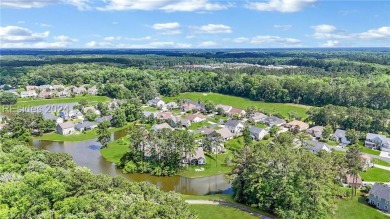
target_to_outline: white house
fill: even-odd
[[[33,90],[29,90],[31,91],[23,91],[20,93],[20,97],[23,98],[37,97],[37,93]]]
[[[206,121],[207,117],[202,114],[191,114],[189,115],[185,118],[194,123],[205,121]]]
[[[267,133],[268,132],[264,129],[259,128],[254,126],[250,126],[250,134],[254,140],[262,140]]]
[[[383,135],[375,134],[371,133],[367,133],[365,142],[365,146],[371,148],[379,148],[383,151],[390,152],[390,139]]]
[[[75,127],[74,123],[70,122],[63,122],[65,123],[61,123],[56,126],[56,130],[58,134],[65,135],[73,134],[75,131]]]
[[[231,132],[231,133],[238,134],[244,129],[244,125],[239,121],[235,120],[231,120],[227,121],[225,125]]]
[[[147,104],[149,106],[151,106],[156,107],[160,109],[164,108],[165,104],[165,102],[158,97],[157,97],[153,99],[148,101]]]

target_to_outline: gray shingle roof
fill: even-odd
[[[262,130],[262,129],[255,126],[250,126],[250,133],[257,134],[259,134]]]
[[[65,123],[60,123],[59,126],[63,129],[71,128],[75,126],[74,123],[70,122],[63,122]]]
[[[371,189],[369,193],[371,195],[377,196],[382,199],[384,199],[388,201],[390,201],[390,187],[386,185],[377,183],[375,183],[373,187]]]
[[[227,126],[234,127],[238,126],[240,123],[240,121],[236,120],[230,120],[228,121],[227,121],[225,125]]]

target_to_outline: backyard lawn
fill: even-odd
[[[360,175],[363,181],[374,182],[389,182],[390,180],[390,171],[385,170],[377,168],[373,167],[375,168],[370,168],[365,171],[366,172],[361,172]]]
[[[180,93],[179,98],[185,98],[190,99],[196,101],[199,99],[203,101],[207,100],[212,101],[216,104],[223,104],[228,105],[239,108],[244,109],[249,106],[255,106],[266,111],[270,113],[279,113],[283,115],[283,116],[287,118],[289,112],[295,112],[302,117],[302,119],[307,117],[306,113],[308,110],[309,106],[303,105],[288,104],[274,103],[269,103],[258,101],[253,101],[249,99],[245,98],[226,95],[214,93],[203,93],[191,92],[186,93]],[[164,102],[168,102],[172,101],[178,97],[164,97]]]
[[[36,137],[32,138],[35,140],[39,140],[58,141],[63,141],[74,142],[83,141],[95,138],[97,138],[97,135],[96,130],[91,130],[83,133],[68,135],[61,135],[53,132],[51,133],[44,134],[41,136]],[[108,130],[112,133],[128,128],[132,123],[128,123],[128,124],[122,127],[116,128],[111,128]]]
[[[365,147],[361,147],[360,150],[363,154],[364,153],[376,155],[380,155],[380,151],[370,149],[370,148]]]
[[[237,209],[225,206],[219,205],[201,205],[195,204],[197,205],[190,205],[189,207],[192,212],[197,214],[199,218],[200,219],[210,219],[208,218],[217,219],[238,219],[236,218],[245,219],[253,219],[258,218],[250,214]]]
[[[100,152],[103,157],[108,161],[114,163],[118,163],[122,157],[127,151],[129,147],[129,140],[127,137],[123,137],[125,138],[122,138],[110,143],[107,148],[101,149]]]
[[[390,163],[376,158],[372,158],[372,161],[376,164],[384,166],[390,167]]]
[[[233,150],[239,150],[243,147],[244,143],[244,140],[242,136],[240,137],[229,140],[225,142],[225,148],[235,151]]]
[[[35,99],[37,100],[23,98],[19,99],[17,103],[14,105],[7,106],[3,107],[1,107],[0,112],[6,112],[9,110],[16,110],[20,108],[50,104],[54,104],[73,103],[78,102],[83,99],[85,99],[89,102],[103,102],[108,101],[111,99],[105,96],[85,95],[87,96],[78,96],[71,98],[64,98],[44,99]]]
[[[338,200],[336,213],[335,218],[338,219],[389,219],[389,217],[388,217],[373,207],[369,206],[366,201],[366,197],[361,197],[358,191],[358,195],[352,199],[348,198]]]
[[[208,176],[220,174],[224,173],[228,173],[231,169],[231,167],[224,164],[225,158],[228,156],[232,156],[231,150],[227,150],[227,153],[223,154],[218,154],[218,159],[216,159],[216,155],[212,154],[212,155],[205,154],[206,160],[206,164],[204,165],[188,165],[186,169],[179,172],[179,175],[191,178],[203,177]],[[199,169],[204,167],[204,171],[195,171],[195,169]],[[215,161],[218,160],[218,162]]]
[[[195,130],[203,127],[207,127],[211,125],[211,124],[206,121],[201,121],[203,122],[191,123],[191,124],[189,128],[187,129],[191,130]]]

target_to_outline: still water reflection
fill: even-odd
[[[158,177],[147,174],[123,174],[121,170],[117,169],[113,163],[107,162],[99,153],[100,143],[95,139],[78,142],[56,142],[40,140],[33,140],[32,145],[37,148],[47,150],[53,152],[65,152],[71,155],[77,165],[87,167],[94,173],[97,174],[103,173],[111,176],[115,176],[119,175],[124,177],[129,180],[138,182],[143,181],[147,181],[158,186],[160,188],[165,191],[175,191],[183,194],[200,195],[217,192],[228,193],[232,192],[230,184],[223,174],[208,177],[196,178],[188,178],[179,176],[167,177]],[[116,132],[112,136],[112,140],[126,136],[126,130]]]

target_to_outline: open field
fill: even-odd
[[[82,133],[70,135],[62,135],[52,132],[54,133],[48,133],[41,136],[36,137],[32,138],[35,140],[39,140],[58,141],[63,141],[74,142],[83,141],[95,138],[97,138],[97,135],[96,130],[92,130],[88,131],[84,132],[86,133]],[[132,123],[128,123],[128,124],[122,127],[116,128],[111,128],[108,130],[112,133],[128,128]]]
[[[227,153],[223,154],[218,154],[218,156],[217,156],[213,154],[205,154],[206,160],[206,164],[204,165],[188,165],[186,169],[179,172],[178,175],[179,175],[191,178],[203,177],[208,176],[231,172],[230,171],[231,167],[224,164],[225,158],[228,156],[233,156],[230,150],[227,150]],[[195,169],[199,169],[203,167],[205,171],[195,171]]]
[[[212,195],[181,195],[184,200],[202,200],[219,201],[223,201],[231,203],[248,209],[252,211],[257,212],[261,214],[265,215],[272,218],[275,218],[275,216],[271,214],[260,210],[256,208],[245,205],[237,202],[233,200],[233,196],[229,194],[214,194]],[[246,214],[245,212],[241,211],[240,210],[241,214]],[[211,216],[207,217],[204,218],[213,218],[215,218]],[[228,216],[227,216],[224,218],[233,218]],[[232,217],[235,218],[242,218],[240,217]],[[233,210],[235,209],[229,208]],[[204,217],[201,217],[199,218],[203,218]],[[225,210],[223,209],[222,209],[220,210]],[[202,215],[200,214],[199,214],[200,216]]]
[[[360,173],[362,180],[370,182],[389,182],[390,180],[390,171],[385,170],[377,168],[373,167],[375,168],[369,168],[364,172],[362,172]]]
[[[258,217],[256,217],[240,210],[233,208],[225,206],[219,205],[190,205],[189,207],[191,211],[197,214],[199,218],[200,219],[210,219],[208,218],[217,219],[238,219],[236,218],[245,219],[254,219]]]
[[[369,206],[366,201],[366,197],[360,196],[359,192],[358,191],[358,195],[352,199],[348,198],[338,200],[337,204],[337,208],[335,218],[338,219],[389,219],[390,217],[388,217],[373,207]]]
[[[309,106],[292,104],[270,103],[263,102],[259,101],[253,101],[249,99],[245,98],[226,95],[214,93],[205,93],[190,92],[187,93],[182,93],[177,97],[164,97],[164,102],[168,102],[172,101],[177,98],[185,98],[190,99],[195,101],[199,100],[199,99],[203,101],[207,100],[212,101],[216,104],[221,104],[230,105],[239,108],[244,109],[249,106],[255,106],[266,111],[270,113],[279,113],[288,119],[288,112],[295,112],[304,119],[307,117],[306,113],[308,110]]]
[[[107,161],[115,163],[118,163],[124,154],[127,152],[129,143],[129,139],[126,137],[120,139],[110,143],[107,148],[101,149],[100,152],[101,154]]]
[[[78,96],[71,98],[64,98],[44,99],[31,99],[23,98],[19,99],[17,103],[14,105],[1,105],[0,112],[7,112],[15,110],[22,108],[50,104],[56,104],[71,103],[78,102],[83,99],[86,99],[89,103],[94,102],[103,102],[108,101],[111,99],[109,97],[103,96],[88,95],[84,96]]]

